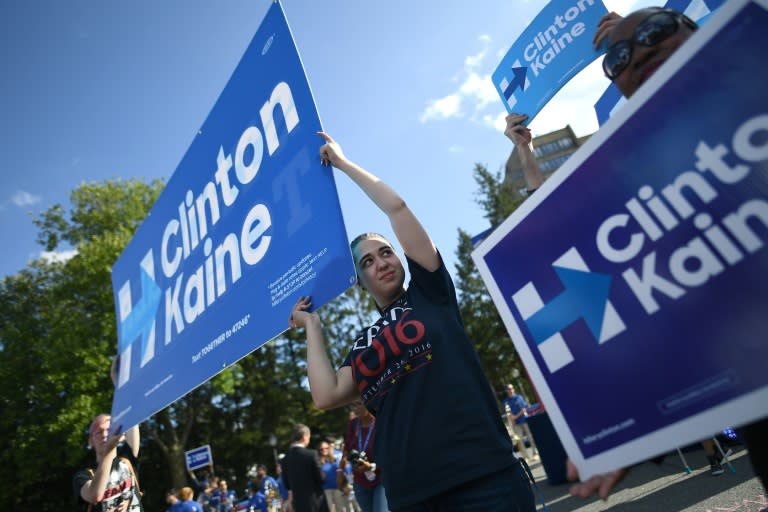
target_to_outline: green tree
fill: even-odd
[[[0,486],[0,501],[9,509],[55,510],[61,508],[61,496],[70,496],[72,468],[84,464],[86,436],[83,431],[95,414],[109,409],[111,381],[109,375],[110,357],[115,351],[115,325],[110,279],[110,266],[120,253],[162,188],[161,182],[148,184],[136,181],[110,181],[103,184],[83,184],[72,193],[70,211],[57,204],[34,221],[39,229],[39,239],[47,251],[55,251],[67,246],[77,249],[77,254],[65,263],[34,262],[16,275],[5,278],[0,285],[0,378],[3,382],[0,421],[0,479],[9,485]]]
[[[523,201],[514,191],[513,185],[505,180],[501,173],[492,174],[483,164],[476,163],[473,175],[478,188],[475,194],[475,201],[480,207],[484,216],[492,227],[497,226],[509,216]]]
[[[459,304],[467,333],[474,342],[484,370],[497,395],[501,397],[501,387],[508,382],[512,382],[512,373],[515,368],[525,375],[525,371],[503,323],[471,256],[473,248],[470,234],[459,229],[456,267]],[[509,184],[504,182],[502,174],[489,172],[486,167],[476,163],[474,177],[477,184],[476,201],[493,228],[504,220],[523,202],[513,194]],[[525,379],[522,392],[532,399],[532,385]]]

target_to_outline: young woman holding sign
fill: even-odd
[[[441,257],[423,227],[401,197],[385,183],[345,157],[339,145],[328,134],[320,133],[325,142],[320,151],[322,162],[336,167],[352,179],[387,216],[402,249],[412,278],[405,289],[405,268],[390,242],[379,234],[367,233],[356,238],[351,245],[359,283],[373,298],[382,317],[358,334],[343,365],[335,371],[328,358],[319,315],[310,311],[312,299],[302,296],[294,306],[288,325],[306,330],[308,375],[313,401],[322,409],[336,408],[360,398],[376,419],[375,459],[380,470],[391,511],[535,511],[534,501],[527,475],[514,454],[511,440],[502,422],[496,400],[480,366],[479,359],[463,328],[453,284]]]

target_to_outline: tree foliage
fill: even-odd
[[[513,372],[516,368],[522,375],[526,375],[524,369],[503,323],[471,256],[473,247],[470,233],[458,229],[457,263],[456,268],[460,310],[469,336],[474,342],[486,375],[498,396],[502,396],[500,387],[509,382],[518,382],[522,387],[522,392],[533,400],[532,388],[527,379],[512,379]],[[493,174],[480,164],[475,164],[474,177],[478,187],[476,201],[483,211],[485,217],[494,228],[511,214],[521,203],[510,190],[500,173]]]
[[[474,178],[478,188],[475,194],[475,200],[483,212],[484,216],[489,222],[492,227],[497,226],[511,214],[523,201],[518,194],[514,193],[513,185],[505,181],[503,176],[499,173],[494,174],[488,171],[486,167],[478,163],[474,169]]]

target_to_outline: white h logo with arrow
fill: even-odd
[[[604,343],[625,330],[626,326],[608,299],[612,276],[591,272],[576,248],[571,248],[552,264],[565,288],[563,292],[545,305],[533,283],[529,282],[513,295],[512,299],[524,320],[550,372],[554,373],[574,360],[573,356],[560,332],[579,319],[583,320],[599,344]]]

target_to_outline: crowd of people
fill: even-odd
[[[334,443],[324,440],[311,449],[311,431],[304,425],[294,426],[290,447],[280,462],[277,480],[267,476],[265,467],[247,490],[249,508],[265,511],[279,503],[280,510],[300,512],[350,511],[375,512],[467,511],[532,512],[536,509],[530,478],[515,450],[499,410],[498,401],[482,370],[478,356],[464,329],[453,283],[436,246],[403,198],[382,180],[347,158],[339,145],[330,135],[321,132],[320,160],[346,174],[386,216],[402,250],[404,263],[391,242],[373,231],[357,237],[351,245],[359,286],[369,293],[381,316],[375,323],[359,331],[342,366],[332,367],[324,338],[321,317],[313,310],[311,297],[300,297],[291,311],[289,327],[305,331],[307,346],[307,370],[312,399],[320,410],[350,405],[354,413],[345,432],[342,455],[334,454]],[[680,12],[648,7],[623,18],[613,12],[602,19],[595,35],[595,45],[609,41],[602,68],[626,98],[632,96],[652,74],[696,29],[696,25]],[[89,441],[96,451],[96,468],[76,473],[74,482],[76,495],[99,511],[142,511],[139,487],[132,461],[138,454],[138,428],[123,435],[113,434],[108,416],[101,415],[91,424]],[[201,487],[196,501],[190,497],[191,486],[168,494],[170,510],[198,510],[224,512],[236,510],[239,496],[224,481],[211,475]],[[531,132],[523,123],[526,115],[508,115],[505,133],[520,151],[528,190],[533,191],[544,181],[531,150]],[[507,418],[519,436],[528,439],[534,457],[538,449],[525,420],[526,405],[511,384],[506,389]],[[580,496],[598,494],[605,499],[628,468],[575,484],[571,493]],[[747,442],[750,454],[764,486],[766,482],[764,440],[760,444]],[[765,421],[747,427],[747,439],[757,439],[754,432],[765,431]],[[117,446],[124,437],[127,447],[119,456]],[[411,281],[405,287],[406,265]]]
[[[249,479],[241,496],[229,487],[227,482],[214,474],[213,466],[208,466],[199,479],[194,471],[189,471],[190,487],[169,490],[166,495],[169,512],[289,512],[307,510],[327,510],[331,512],[386,512],[388,508],[373,459],[373,450],[375,439],[373,417],[359,404],[350,408],[350,417],[346,436],[325,436],[311,448],[311,430],[303,424],[295,425],[292,433],[291,444],[286,454],[280,454],[276,462],[276,477],[269,475],[266,464],[257,464],[248,474]]]

